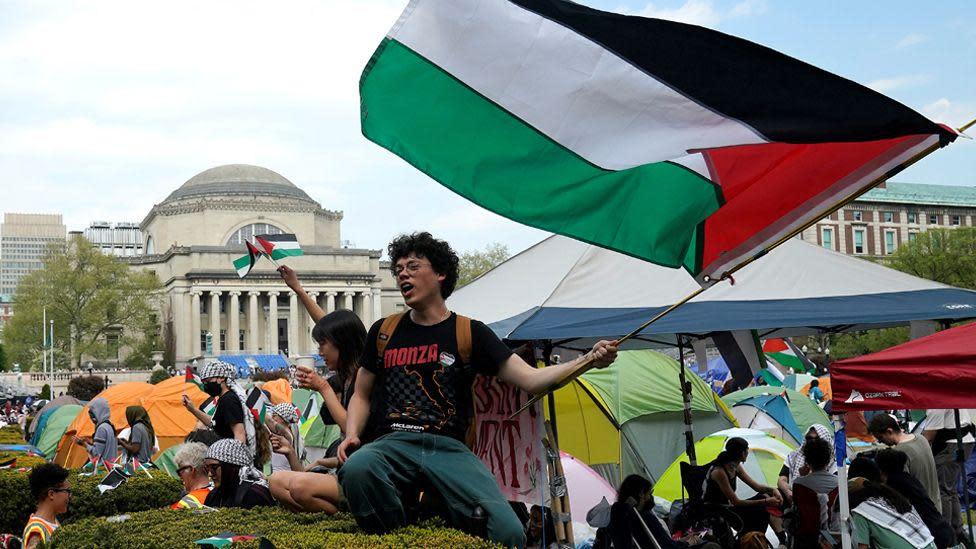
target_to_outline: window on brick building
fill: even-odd
[[[894,254],[896,247],[895,232],[890,230],[884,232],[885,246],[885,254]]]
[[[822,227],[821,230],[821,244],[824,249],[834,250],[833,241],[833,228],[827,227]]]
[[[852,211],[852,217],[853,221],[862,221],[862,212],[860,211]]]
[[[928,217],[928,224],[933,225],[938,225],[939,223],[938,218],[939,216],[935,214],[930,214]]]
[[[893,223],[894,221],[894,212],[883,212],[883,221],[886,223]]]
[[[865,254],[865,229],[855,229],[853,232],[854,254]]]
[[[918,214],[915,212],[908,212],[907,216],[909,225],[910,224],[917,224],[918,222]]]

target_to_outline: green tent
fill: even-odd
[[[50,411],[46,421],[39,431],[36,446],[48,459],[53,459],[57,451],[58,445],[65,433],[68,427],[75,419],[83,408],[81,405],[67,404],[58,407],[54,410]]]
[[[160,453],[153,459],[153,463],[162,470],[172,477],[177,478],[177,468],[174,461],[174,459],[177,449],[182,445],[178,444],[168,448]]]
[[[685,448],[682,396],[680,391],[678,362],[663,354],[648,350],[620,352],[616,361],[609,368],[589,371],[578,379],[578,385],[565,387],[558,392],[572,391],[561,398],[557,393],[557,426],[560,448],[588,463],[612,483],[629,474],[636,473],[658,478]],[[686,368],[686,377],[692,388],[691,411],[696,438],[737,425],[728,409],[703,380]],[[582,427],[573,414],[584,417],[582,390],[608,419],[603,425],[591,420]],[[608,474],[607,464],[587,462],[582,456],[600,456],[605,459],[611,445],[618,457],[616,474]]]
[[[339,427],[336,425],[324,425],[320,414],[314,421],[310,430],[305,438],[305,447],[326,448],[341,436]],[[311,396],[311,390],[299,388],[292,391],[292,403],[298,408],[300,412],[304,412]],[[318,394],[317,399],[320,407],[322,404],[322,397]]]
[[[795,446],[802,444],[804,435],[813,424],[821,424],[833,431],[832,423],[826,413],[807,396],[797,391],[783,387],[756,386],[736,391],[721,398],[731,409],[741,427],[757,429],[782,438]]]

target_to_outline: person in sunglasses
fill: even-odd
[[[193,442],[180,445],[175,452],[173,460],[177,468],[176,472],[178,477],[183,483],[185,494],[180,500],[171,505],[171,509],[198,509],[204,507],[204,502],[212,489],[212,485],[204,461],[208,450],[206,445],[198,442]]]
[[[46,463],[34,468],[29,475],[29,482],[31,493],[37,504],[36,511],[30,516],[23,533],[22,541],[24,549],[32,549],[41,545],[46,546],[51,542],[54,532],[59,526],[57,516],[67,512],[71,491],[70,485],[68,481],[69,471],[54,463]]]
[[[208,474],[215,487],[206,498],[205,505],[209,507],[233,507],[248,508],[274,505],[275,501],[272,497],[266,480],[261,472],[254,467],[252,455],[244,444],[235,439],[220,439],[209,448],[204,462]]]

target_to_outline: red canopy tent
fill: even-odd
[[[947,330],[872,354],[831,363],[832,408],[835,412],[848,411],[939,408],[944,409],[976,409],[976,322]]]

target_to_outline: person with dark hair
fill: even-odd
[[[587,361],[598,367],[608,367],[616,357],[615,342],[599,341],[585,357],[538,370],[516,355],[483,323],[452,313],[445,304],[458,280],[458,258],[448,243],[422,232],[397,237],[388,247],[391,269],[409,311],[376,321],[368,332],[364,355],[348,411],[345,437],[337,452],[344,463],[338,473],[345,498],[360,527],[370,533],[384,533],[407,524],[406,495],[418,486],[438,493],[445,500],[448,523],[462,527],[478,522],[486,515],[487,538],[507,546],[524,546],[524,531],[490,471],[465,444],[473,413],[472,385],[476,375],[492,375],[530,394],[544,393]],[[362,438],[368,420],[378,438],[363,447]]]
[[[838,513],[831,514],[829,494],[838,488],[838,477],[829,469],[833,462],[833,448],[831,443],[822,438],[815,438],[805,442],[801,448],[807,472],[795,479],[790,490],[795,490],[797,486],[803,486],[814,492],[817,496],[820,509],[820,528],[835,531],[839,526],[839,520],[832,521],[830,516],[839,519]]]
[[[54,531],[59,527],[57,516],[67,512],[71,491],[70,485],[68,481],[69,471],[54,463],[45,463],[32,469],[29,475],[29,483],[31,495],[36,503],[36,509],[29,519],[22,534],[22,541],[24,549],[32,549],[42,544],[46,546],[51,542]]]
[[[942,512],[938,476],[932,451],[928,442],[923,436],[903,432],[900,426],[894,418],[888,414],[883,413],[873,417],[868,426],[868,432],[880,442],[904,453],[907,457],[906,472],[917,478],[934,504],[936,509]]]
[[[526,525],[526,549],[559,549],[559,544],[556,538],[555,524],[553,518],[550,508],[546,506],[533,505],[530,510],[529,519]]]
[[[205,504],[209,507],[233,507],[248,508],[273,505],[274,501],[268,488],[267,480],[253,465],[253,458],[246,446],[236,439],[220,439],[208,449],[204,463],[214,487],[206,497]]]
[[[143,464],[149,463],[155,451],[156,439],[154,430],[148,414],[143,406],[136,405],[126,407],[126,419],[130,427],[129,440],[119,439],[119,443],[127,453],[130,458],[134,458]]]
[[[933,535],[935,544],[938,549],[950,547],[956,545],[956,536],[951,526],[933,504],[922,486],[916,478],[905,472],[908,459],[906,454],[898,450],[889,448],[878,451],[875,459],[881,474],[881,479],[884,484],[907,499]]]
[[[818,404],[824,399],[824,395],[823,391],[819,387],[820,384],[818,379],[813,379],[810,384],[810,388],[808,392],[808,396],[816,403]]]
[[[798,478],[811,472],[811,469],[805,457],[804,448],[813,441],[818,440],[828,441],[829,454],[827,460],[827,471],[832,474],[836,472],[836,466],[834,462],[833,445],[833,433],[827,426],[820,424],[813,424],[805,434],[804,443],[800,448],[789,453],[780,472],[777,485],[783,495],[786,505],[792,505],[792,486]]]
[[[653,485],[650,481],[640,475],[632,474],[625,478],[618,490],[617,501],[610,507],[610,521],[608,525],[597,532],[597,540],[604,540],[604,547],[640,549],[653,548],[658,546],[662,549],[685,549],[692,547],[703,549],[718,549],[719,545],[709,542],[705,542],[696,534],[691,534],[678,540],[674,540],[665,524],[654,514]]]
[[[859,549],[935,549],[932,535],[909,501],[886,485],[870,481],[861,477],[850,479],[848,486],[850,497],[851,518],[854,526],[853,541]]]
[[[751,478],[742,465],[748,458],[749,452],[748,441],[739,437],[732,437],[726,443],[726,447],[711,464],[706,477],[705,490],[703,499],[707,503],[731,506],[731,510],[743,521],[743,532],[765,532],[769,524],[769,514],[766,507],[775,507],[782,504],[782,500],[776,488],[763,485]],[[740,499],[736,493],[737,479],[741,480],[758,493],[751,499]]]
[[[849,478],[854,478],[861,477],[876,483],[881,482],[881,475],[878,467],[874,460],[863,455],[856,455],[848,467],[848,474]]]

